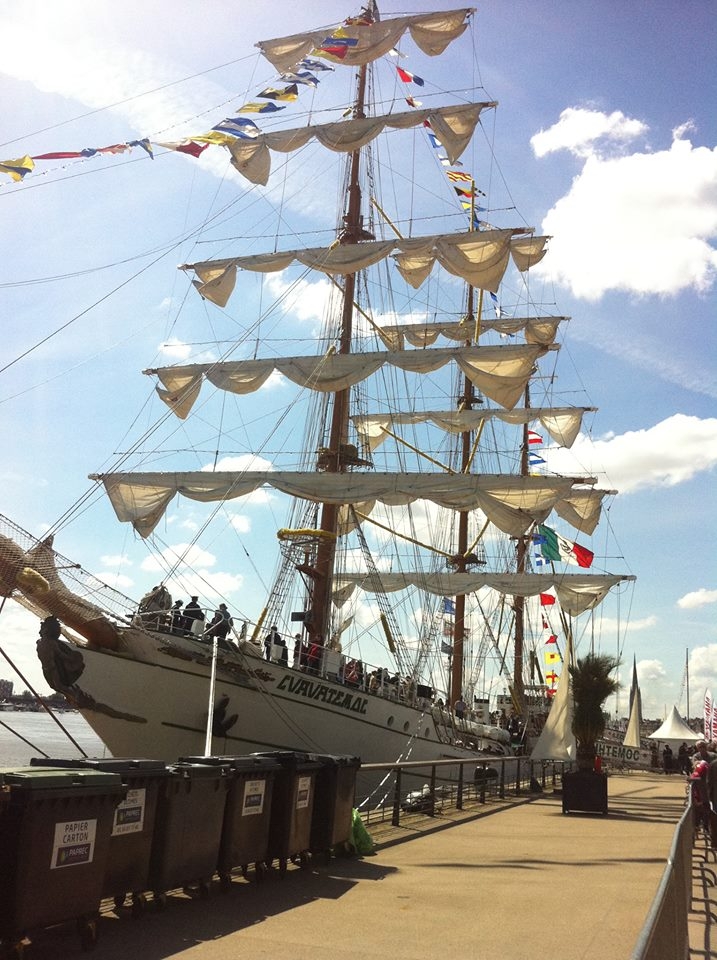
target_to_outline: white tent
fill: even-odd
[[[702,734],[693,731],[680,716],[675,706],[673,706],[672,711],[659,728],[653,733],[649,735],[649,738],[663,742],[679,742],[696,741],[702,739]]]

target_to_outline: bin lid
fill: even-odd
[[[280,765],[271,755],[263,755],[254,754],[248,755],[230,756],[226,755],[207,757],[181,757],[182,762],[201,764],[220,765],[238,772],[244,772],[248,770],[260,770],[267,771],[280,769]]]
[[[111,773],[124,774],[135,776],[145,774],[156,776],[168,775],[164,761],[149,759],[123,758],[109,758],[74,758],[70,759],[36,758],[31,758],[30,763],[32,767],[50,767],[80,769],[93,769]]]
[[[217,779],[226,776],[226,765],[214,764],[216,765],[189,762],[185,761],[180,761],[174,764],[171,764],[168,768],[168,775],[188,779]]]
[[[317,760],[315,755],[299,751],[271,751],[267,752],[260,752],[252,754],[249,756],[268,759],[274,761],[283,767],[288,768],[317,769],[320,767],[320,761]]]
[[[311,758],[327,766],[350,766],[359,767],[361,764],[361,758],[354,755],[339,755],[317,754],[311,754]]]
[[[88,769],[77,769],[30,766],[22,768],[7,769],[0,772],[0,777],[3,784],[7,786],[30,790],[44,789],[57,789],[74,790],[78,788],[100,787],[105,788],[110,792],[115,792],[116,788],[122,788],[121,777],[117,774]]]

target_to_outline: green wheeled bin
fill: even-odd
[[[133,914],[141,913],[146,903],[145,893],[149,890],[149,865],[158,798],[161,785],[168,774],[166,765],[161,761],[145,759],[91,758],[68,760],[33,758],[30,765],[95,769],[118,774],[128,793],[115,810],[111,834],[109,854],[102,894],[103,898],[112,898],[118,911],[126,903],[127,895],[131,893]]]
[[[333,848],[350,842],[352,835],[352,821],[355,798],[356,776],[361,763],[359,757],[348,755],[322,755],[312,754],[321,765],[316,778],[314,806],[312,821],[310,848],[312,855],[330,859]]]
[[[282,769],[279,763],[267,756],[247,755],[192,758],[182,758],[188,762],[226,765],[230,778],[230,784],[225,811],[217,868],[223,889],[229,889],[232,871],[240,867],[244,877],[248,878],[249,865],[254,864],[254,874],[258,883],[264,879],[268,852],[274,782],[277,775]]]
[[[208,896],[210,883],[216,871],[226,802],[230,781],[226,766],[195,763],[179,762],[168,766],[167,775],[160,787],[150,860],[149,885],[158,908],[165,906],[167,890],[196,886],[201,897]]]
[[[251,754],[270,759],[280,765],[274,783],[267,855],[267,866],[278,860],[281,875],[285,873],[288,861],[299,862],[303,870],[310,864],[311,829],[316,778],[322,764],[307,753],[284,751]]]
[[[97,920],[110,844],[110,838],[115,809],[128,792],[117,774],[89,769],[26,767],[0,773],[0,847],[3,857],[3,868],[0,872],[0,937],[15,950],[31,931],[72,920],[76,920],[83,947],[88,949],[94,945],[97,935]]]

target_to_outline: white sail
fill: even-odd
[[[270,151],[289,153],[301,148],[314,139],[326,148],[338,152],[354,152],[372,141],[386,129],[407,129],[428,123],[435,135],[439,138],[449,160],[453,164],[460,157],[472,137],[482,111],[498,105],[494,102],[482,102],[455,106],[413,110],[409,112],[399,112],[381,116],[305,126],[243,138],[235,137],[227,144],[235,169],[253,183],[264,185],[268,182],[271,171]]]
[[[572,732],[573,703],[568,665],[571,661],[571,644],[569,639],[563,661],[563,666],[555,695],[547,719],[529,758],[534,761],[554,759],[552,760],[573,761],[576,756],[576,747],[575,738]]]
[[[554,343],[560,323],[570,318],[562,316],[554,317],[521,317],[472,320],[468,319],[422,323],[412,323],[396,324],[384,328],[385,332],[393,332],[401,335],[413,346],[422,348],[433,345],[439,336],[458,341],[464,341],[468,338],[475,338],[476,333],[482,335],[488,332],[496,332],[503,336],[514,336],[522,332],[527,343],[541,344],[547,346]]]
[[[165,389],[158,388],[159,397],[180,417],[186,417],[198,395],[202,377],[221,389],[241,395],[257,391],[275,371],[302,387],[329,393],[355,385],[375,373],[385,364],[413,373],[426,374],[435,371],[454,360],[463,373],[490,398],[506,407],[512,407],[518,402],[532,373],[536,360],[545,353],[547,348],[533,345],[439,348],[421,350],[343,354],[330,353],[320,357],[292,357],[223,362],[156,368],[145,372],[157,375]]]
[[[478,572],[474,573],[427,573],[397,574],[383,573],[371,575],[342,573],[335,584],[335,595],[337,602],[345,602],[351,595],[350,587],[358,587],[368,592],[390,593],[413,587],[437,596],[454,596],[474,593],[484,588],[489,588],[503,595],[526,597],[534,597],[551,589],[555,591],[563,610],[571,615],[576,616],[599,605],[613,587],[626,580],[634,580],[632,576],[615,575],[544,574],[488,573]]]
[[[507,423],[520,424],[540,422],[554,441],[561,446],[571,447],[580,431],[584,414],[595,411],[595,407],[534,408],[514,408],[510,410],[490,409],[481,409],[437,411],[420,411],[408,413],[375,413],[352,416],[352,421],[362,442],[372,451],[378,448],[388,437],[388,430],[394,431],[396,427],[421,423],[430,423],[448,432],[457,434],[478,429],[484,422],[494,418]]]
[[[515,237],[515,233],[526,233],[531,231],[510,229],[371,241],[327,247],[284,251],[183,264],[179,269],[195,271],[197,279],[193,282],[202,296],[220,306],[225,306],[235,286],[237,269],[266,273],[282,271],[295,262],[329,275],[353,275],[392,256],[401,275],[416,290],[428,278],[436,261],[448,272],[476,288],[491,290],[497,289],[512,257],[518,269],[524,271],[541,260],[546,253],[548,237]]]
[[[543,522],[558,500],[566,496],[574,484],[594,484],[595,478],[582,478],[461,474],[359,473],[306,473],[287,471],[187,471],[171,473],[117,473],[91,476],[102,481],[119,520],[132,523],[141,536],[149,536],[176,493],[200,502],[214,502],[230,500],[245,496],[266,485],[289,495],[318,503],[345,504],[375,500],[390,506],[405,505],[419,499],[426,499],[446,508],[465,511],[479,509],[500,529],[512,536],[523,535],[532,524]]]
[[[352,23],[342,23],[337,29],[341,38],[351,41],[352,45],[346,45],[340,58],[331,56],[325,48],[332,35],[331,29],[302,33],[282,38],[260,41],[256,45],[269,62],[281,73],[289,71],[304,58],[310,56],[321,56],[343,66],[361,66],[372,62],[388,53],[399,43],[402,36],[408,31],[419,49],[429,56],[439,56],[448,45],[466,30],[468,17],[473,13],[475,8],[469,8],[392,18],[371,23],[363,22],[358,18]]]

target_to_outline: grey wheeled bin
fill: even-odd
[[[361,762],[359,757],[347,755],[314,755],[312,757],[321,763],[321,767],[317,775],[312,823],[310,848],[312,855],[319,856],[330,859],[333,848],[350,842],[352,834],[352,821],[355,796],[356,776]]]
[[[230,784],[225,813],[218,862],[218,871],[223,889],[230,887],[232,870],[240,867],[244,877],[248,878],[248,866],[253,863],[256,880],[260,882],[264,879],[268,854],[270,824],[275,778],[283,768],[277,761],[267,756],[227,756],[196,758],[186,758],[189,762],[227,764],[230,775]]]
[[[251,755],[272,759],[280,765],[274,784],[267,855],[267,865],[278,859],[281,875],[285,873],[288,861],[299,862],[303,870],[310,864],[310,842],[316,778],[322,764],[307,753],[277,751]]]
[[[168,775],[160,786],[150,860],[149,883],[157,907],[162,908],[166,903],[166,894],[168,890],[196,886],[202,898],[208,895],[210,882],[216,870],[226,799],[230,782],[225,766],[180,762],[167,767]]]
[[[149,864],[159,790],[168,773],[166,765],[161,761],[145,759],[130,759],[116,758],[61,760],[32,758],[32,766],[51,766],[95,769],[118,774],[127,789],[127,795],[116,808],[112,826],[109,854],[102,894],[103,898],[112,898],[117,910],[123,906],[129,893],[132,897],[132,909],[134,914],[140,913],[146,904],[145,892],[149,890]]]
[[[86,769],[26,767],[0,774],[0,846],[3,856],[3,868],[0,872],[0,937],[15,949],[30,931],[71,920],[76,920],[83,947],[89,949],[97,939],[97,922],[115,809],[127,792],[118,774]]]

